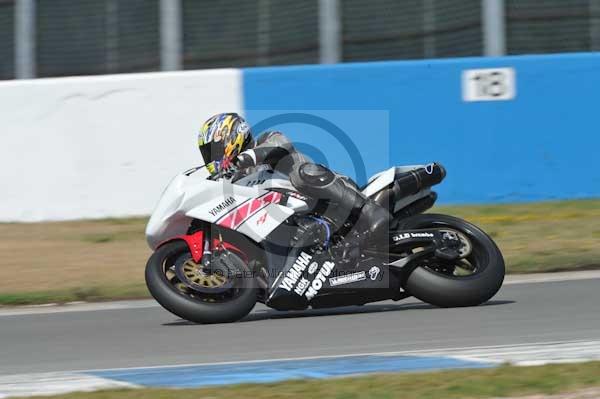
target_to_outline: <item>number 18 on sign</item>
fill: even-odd
[[[464,70],[462,74],[462,92],[463,100],[468,102],[479,101],[487,101],[510,100],[514,99],[516,95],[516,76],[514,68],[496,68],[492,69],[478,69]]]

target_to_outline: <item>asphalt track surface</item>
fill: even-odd
[[[600,338],[600,279],[586,280],[505,285],[497,296],[486,305],[471,308],[441,309],[432,307],[412,299],[328,310],[312,310],[300,312],[277,312],[259,305],[245,320],[237,323],[217,325],[196,325],[180,320],[148,300],[123,308],[93,310],[0,314],[0,375],[57,371],[150,366],[339,355],[500,345],[524,344],[557,341],[592,340]]]

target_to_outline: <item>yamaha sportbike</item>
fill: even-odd
[[[265,167],[236,180],[211,178],[205,167],[198,167],[176,176],[165,190],[146,228],[147,242],[154,251],[147,264],[145,275],[149,291],[164,308],[181,318],[200,323],[233,322],[246,316],[258,301],[276,310],[295,310],[357,305],[386,300],[398,300],[412,296],[438,307],[477,306],[493,297],[501,287],[505,272],[502,254],[491,238],[476,225],[452,216],[422,213],[433,206],[438,196],[430,188],[444,179],[446,170],[439,164],[393,167],[372,177],[361,192],[388,209],[393,218],[384,238],[360,240],[360,214],[351,214],[340,224],[326,215],[337,206],[326,200],[311,198],[295,190],[287,176]]]

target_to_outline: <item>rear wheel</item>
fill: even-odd
[[[476,226],[464,220],[451,216],[435,214],[421,214],[399,221],[398,230],[436,228],[442,231],[457,235],[461,242],[460,259],[453,261],[447,261],[436,258],[433,254],[429,257],[418,261],[405,279],[405,288],[408,293],[425,302],[442,307],[453,307],[474,306],[486,302],[496,294],[502,285],[505,273],[505,266],[501,252],[491,238],[484,232]]]
[[[165,309],[178,316],[187,320],[199,323],[212,323],[231,322],[241,319],[251,311],[257,300],[257,291],[254,279],[249,275],[246,263],[234,253],[226,250],[214,251],[211,260],[210,268],[194,262],[185,241],[177,240],[161,246],[150,258],[147,263],[145,275],[147,287],[152,295]]]

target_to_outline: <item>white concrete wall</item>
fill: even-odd
[[[65,78],[0,82],[0,221],[35,221],[146,215],[151,212],[165,186],[173,175],[201,163],[202,159],[197,148],[197,133],[204,120],[215,113],[229,111],[242,112],[241,72],[236,69]]]

